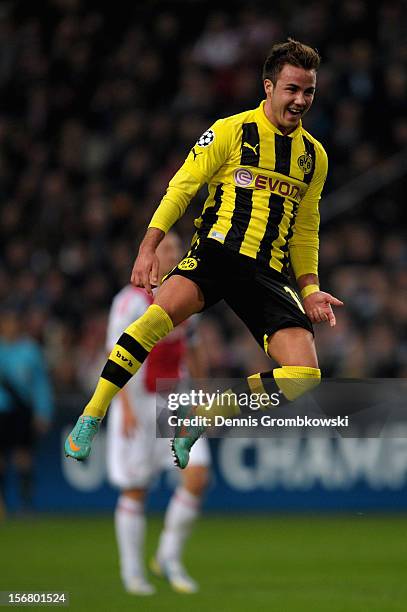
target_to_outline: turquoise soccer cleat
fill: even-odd
[[[184,469],[188,466],[190,451],[195,440],[192,441],[191,438],[174,438],[171,443],[172,452],[174,459],[175,465],[182,469]]]
[[[66,456],[81,461],[87,458],[90,454],[92,441],[97,432],[98,432],[101,419],[96,417],[81,415],[72,431],[66,439],[64,448]]]
[[[190,452],[192,447],[202,434],[206,431],[206,427],[202,425],[186,425],[183,421],[182,426],[176,427],[175,436],[171,443],[172,452],[175,464],[182,469],[184,469],[188,466]],[[189,407],[184,410],[180,407],[177,414],[178,418],[183,420],[192,418],[197,415],[193,408]]]

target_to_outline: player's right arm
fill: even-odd
[[[144,287],[151,296],[152,287],[158,283],[158,259],[155,253],[157,247],[168,231],[184,214],[191,200],[202,186],[209,181],[226,161],[229,155],[232,132],[225,120],[217,120],[214,125],[203,134],[192,148],[185,162],[171,180],[165,194],[153,216],[146,234],[140,246],[139,253],[134,264],[131,277],[132,284],[139,287]]]
[[[152,287],[157,286],[158,280],[159,261],[155,251],[166,234],[163,230],[153,227],[149,227],[140,246],[138,255],[134,263],[131,276],[131,283],[137,287],[144,287],[149,294],[152,295]]]

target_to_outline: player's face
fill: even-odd
[[[300,121],[312,104],[315,92],[316,82],[316,74],[315,70],[308,70],[287,64],[286,63],[279,74],[275,86],[270,79],[265,79],[264,85],[267,96],[265,111],[267,118],[284,134],[288,134],[296,129]]]
[[[160,262],[160,269],[159,274],[161,277],[168,273],[179,261],[181,256],[181,242],[178,236],[171,232],[167,234],[158,247],[156,252]]]

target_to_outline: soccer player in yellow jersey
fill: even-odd
[[[342,306],[342,301],[319,289],[318,270],[319,201],[327,173],[327,157],[322,145],[303,128],[302,119],[313,103],[320,57],[315,50],[297,41],[290,39],[284,43],[274,45],[264,64],[263,79],[266,97],[258,108],[216,121],[196,142],[183,165],[170,182],[166,193],[152,218],[133,268],[131,280],[135,286],[145,287],[148,292],[158,283],[157,247],[170,228],[184,213],[191,199],[205,182],[209,187],[209,194],[200,217],[195,221],[196,231],[189,251],[163,282],[146,313],[126,329],[113,349],[92,397],[65,444],[66,455],[82,460],[89,455],[92,440],[112,398],[137,370],[155,344],[186,318],[224,299],[248,327],[259,344],[281,366],[269,372],[254,374],[245,380],[248,391],[278,391],[289,402],[319,384],[320,376],[311,323],[327,322],[333,327],[336,320],[331,306]],[[185,437],[174,438],[173,448],[178,466],[185,467],[188,462],[190,448],[202,432],[199,428],[190,428]],[[300,296],[288,278],[289,266],[293,271]]]

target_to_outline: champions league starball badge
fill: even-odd
[[[198,139],[196,144],[201,147],[206,147],[210,145],[214,140],[215,136],[214,132],[210,129],[207,130],[207,131],[203,133],[201,137]]]

